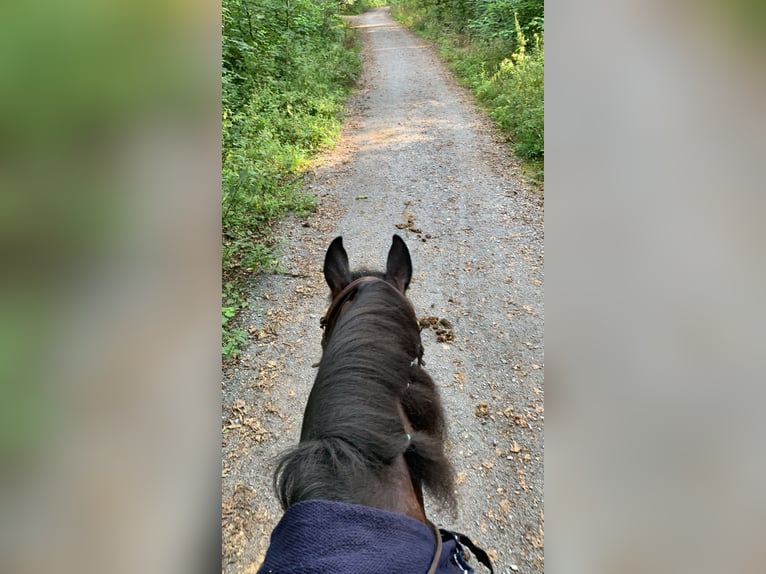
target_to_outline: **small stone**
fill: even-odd
[[[510,567],[514,572],[518,571],[518,566],[514,564],[513,563]]]

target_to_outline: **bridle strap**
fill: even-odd
[[[320,324],[323,328],[333,319],[339,308],[345,301],[349,297],[352,292],[356,290],[359,285],[366,282],[383,281],[382,279],[371,276],[363,276],[351,282],[333,299],[324,316],[320,319]]]
[[[341,307],[346,301],[358,288],[362,283],[377,282],[381,282],[393,289],[414,313],[414,309],[411,303],[404,294],[403,294],[395,287],[383,279],[375,276],[363,276],[349,283],[332,301],[325,314],[320,320],[320,326],[324,331],[322,339],[323,347],[326,340],[333,328]]]

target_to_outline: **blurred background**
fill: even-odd
[[[221,6],[197,1],[112,2],[5,2],[0,9],[0,348],[0,572],[185,572],[218,568],[220,493]],[[761,2],[624,1],[550,2],[546,8],[547,354],[546,511],[548,515],[548,567],[555,572],[711,571],[762,572],[766,566],[762,534],[766,513],[763,402],[766,271],[764,267],[764,8]]]
[[[0,244],[3,260],[0,288],[0,572],[188,572],[201,565],[209,571],[219,552],[220,352],[220,5],[197,2],[5,1],[0,9]]]
[[[766,139],[763,2],[650,1],[548,3],[546,13],[547,48],[546,61],[546,469],[547,567],[553,572],[760,572],[766,570],[766,549],[760,541],[766,514],[763,402],[766,269],[764,265],[764,155]]]

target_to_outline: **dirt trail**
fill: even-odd
[[[227,574],[255,572],[267,548],[269,533],[282,514],[270,488],[274,457],[298,440],[303,409],[316,371],[310,366],[321,358],[319,319],[326,307],[328,292],[321,273],[325,249],[336,235],[343,235],[352,266],[383,267],[393,232],[405,238],[413,257],[414,277],[408,294],[419,316],[446,319],[453,328],[437,336],[436,329],[423,329],[426,368],[440,387],[450,423],[450,454],[458,473],[460,514],[454,519],[429,503],[426,511],[435,523],[467,534],[496,556],[497,572],[543,572],[543,211],[540,198],[525,189],[515,173],[515,163],[502,139],[441,64],[427,44],[391,20],[386,9],[378,9],[350,19],[363,36],[365,67],[360,89],[351,100],[341,142],[312,174],[307,185],[318,198],[319,208],[307,221],[288,220],[282,227],[283,273],[260,277],[254,285],[249,323],[253,341],[239,363],[225,368],[223,383],[223,514],[224,570]]]

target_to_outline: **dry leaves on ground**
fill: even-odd
[[[224,431],[239,429],[255,442],[263,442],[269,436],[269,431],[265,429],[257,419],[249,415],[248,407],[243,399],[238,399],[228,408],[230,415],[229,421],[223,427]]]
[[[256,523],[264,521],[266,512],[262,509],[256,509],[255,503],[256,497],[254,491],[242,483],[237,483],[234,488],[232,495],[222,500],[222,553],[227,562],[232,562],[243,550],[253,535]]]

